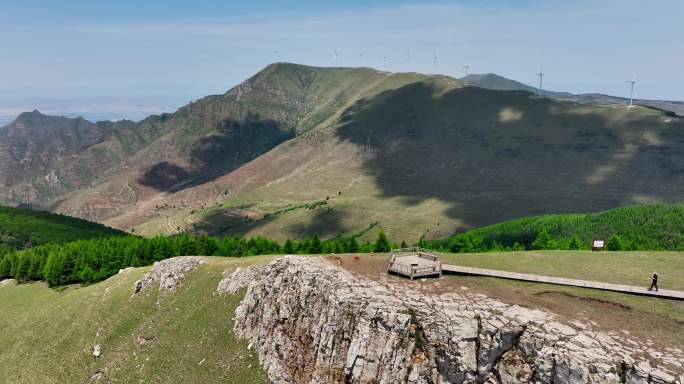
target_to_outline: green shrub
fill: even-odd
[[[541,228],[534,241],[532,244],[532,248],[540,250],[557,249],[558,247],[558,242],[553,239],[546,228]]]
[[[607,242],[606,245],[607,250],[612,251],[617,251],[624,250],[625,248],[624,243],[620,236],[616,234],[610,237]]]

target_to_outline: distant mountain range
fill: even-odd
[[[538,88],[533,87],[495,74],[490,73],[488,74],[472,74],[459,79],[465,83],[465,84],[494,90],[518,90],[527,91],[533,93],[538,93]],[[626,105],[630,102],[628,98],[619,97],[596,93],[580,94],[574,94],[566,92],[556,92],[543,89],[542,94],[547,97],[583,103],[611,105]],[[681,116],[684,115],[684,101],[649,100],[639,99],[634,99],[633,103],[639,105],[661,109],[665,111],[671,111]]]
[[[585,103],[566,93],[548,93],[544,99],[531,94],[534,88],[494,75],[472,75],[462,80],[414,73],[387,73],[368,68],[321,68],[277,62],[222,95],[206,96],[171,113],[152,116],[137,123],[130,121],[92,123],[82,119],[46,116],[37,111],[25,113],[0,130],[0,204],[26,204],[90,219],[140,234],[173,233],[184,231],[219,234],[262,234],[277,238],[358,233],[371,235],[381,227],[398,240],[445,237],[460,230],[533,214],[596,211],[635,203],[680,201],[684,183],[684,120],[660,110],[640,107],[627,108],[620,102]]]
[[[537,94],[539,89],[514,80],[513,80],[491,73],[485,74],[471,74],[459,79],[467,85],[480,87],[486,89],[508,91],[525,91]],[[544,96],[557,98],[564,97],[569,97],[574,96],[570,93],[566,92],[556,92],[547,90],[543,90],[542,92]]]

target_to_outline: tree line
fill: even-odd
[[[100,224],[64,215],[28,209],[6,207],[0,206],[0,255],[5,248],[20,249],[51,243],[62,243],[89,238],[119,236],[126,236],[125,232],[113,229]]]
[[[84,239],[61,244],[53,243],[20,250],[15,249],[0,239],[0,278],[14,278],[19,281],[46,280],[51,286],[75,283],[87,284],[103,280],[128,266],[139,267],[170,257],[187,255],[230,256],[234,257],[269,254],[309,254],[386,252],[393,248],[407,246],[403,241],[400,246],[390,241],[382,230],[374,242],[358,242],[359,238],[366,233],[365,229],[359,234],[322,240],[316,235],[300,240],[287,240],[283,243],[262,237],[247,239],[235,236],[223,237],[195,236],[186,234],[170,237],[143,238],[132,236],[117,236]],[[581,215],[549,215],[519,219],[480,228],[456,235],[446,240],[419,240],[416,246],[440,251],[473,253],[478,252],[564,249],[569,250],[587,250],[591,248],[591,241],[595,239],[607,240],[606,245],[607,250],[684,250],[684,205],[652,205],[620,208],[595,214]]]
[[[442,251],[459,252],[514,251],[521,250],[591,250],[592,240],[605,240],[607,250],[621,251],[658,250],[684,251],[684,204],[659,204],[624,207],[592,214],[545,215],[518,219],[479,228],[453,236],[447,239],[424,242],[426,247]]]
[[[537,250],[591,250],[591,241],[583,241],[578,236],[574,235],[568,238],[559,238],[552,235],[547,228],[541,228],[538,233],[531,237],[531,241],[516,241],[511,244],[504,244],[494,240],[488,241],[486,237],[477,234],[469,233],[453,237],[450,241],[446,242],[440,241],[424,242],[422,247],[444,252],[463,253],[502,252]],[[635,244],[625,240],[618,234],[612,234],[605,243],[605,250],[614,251],[624,251],[641,250]]]
[[[62,244],[47,244],[19,251],[0,247],[0,278],[13,278],[20,282],[35,280],[45,280],[51,286],[79,283],[88,284],[103,280],[117,273],[121,268],[145,266],[170,257],[190,255],[243,257],[247,256],[273,254],[310,254],[372,252],[387,252],[397,245],[390,242],[385,233],[380,231],[375,242],[359,242],[356,237],[339,237],[323,240],[317,235],[301,240],[287,240],[281,245],[276,241],[262,237],[256,237],[247,239],[236,236],[223,237],[195,236],[186,234],[170,237],[145,238],[132,236],[99,238],[80,240]]]

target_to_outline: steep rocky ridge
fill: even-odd
[[[308,131],[335,113],[348,102],[385,79],[387,74],[367,68],[329,69],[278,63],[267,67],[248,80],[222,95],[209,96],[190,103],[174,113],[150,117],[140,122],[90,123],[85,120],[42,116],[36,112],[24,114],[0,132],[0,155],[19,163],[25,156],[25,149],[29,148],[34,157],[44,160],[35,166],[0,170],[0,180],[7,180],[0,189],[0,201],[9,204],[27,203],[43,206],[54,204],[53,209],[93,219],[101,220],[117,213],[120,207],[136,203],[156,194],[202,183],[257,157],[266,151],[299,133]],[[67,147],[56,141],[53,132],[59,132],[70,140]],[[22,131],[28,136],[17,143],[16,128],[30,126]],[[68,125],[82,128],[63,132]],[[6,145],[3,136],[12,137]],[[24,159],[23,164],[35,164]]]
[[[15,121],[0,129],[0,200],[4,204],[26,204],[43,207],[48,206],[51,201],[73,190],[90,187],[101,177],[128,156],[140,149],[149,138],[144,129],[134,128],[135,123],[131,121],[107,122],[92,123],[81,118],[70,118],[44,115],[37,111],[21,114]]]
[[[438,295],[413,290],[400,282],[373,281],[357,276],[320,258],[285,256],[256,271],[236,270],[218,288],[234,293],[240,285],[247,285],[247,292],[236,312],[235,329],[238,334],[249,339],[273,383],[680,383],[684,372],[684,355],[658,353],[640,348],[639,344],[594,330],[590,326],[576,322],[571,324],[558,320],[554,314],[505,304],[481,295],[448,293]]]
[[[95,124],[80,118],[70,118],[44,115],[35,109],[33,112],[22,113],[14,121],[0,129],[0,185],[5,187],[29,181],[38,174],[47,178],[54,175],[54,168],[61,162],[72,157],[77,157],[79,153],[91,146],[103,142],[114,130],[114,124]]]

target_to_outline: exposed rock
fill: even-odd
[[[94,374],[90,376],[90,382],[97,383],[109,383],[110,381],[102,370],[97,370]]]
[[[265,267],[261,266],[252,266],[254,267],[244,268],[239,267],[232,272],[229,270],[224,273],[224,278],[219,283],[217,290],[218,292],[223,293],[234,294],[241,289],[248,286],[249,283],[260,277],[265,272]]]
[[[5,286],[11,285],[16,282],[15,281],[14,279],[5,279],[0,281],[0,287]]]
[[[156,337],[152,336],[139,335],[137,336],[136,337],[135,342],[138,347],[145,347],[151,344],[155,341]]]
[[[502,355],[501,359],[496,367],[501,384],[525,383],[531,380],[534,372],[532,367],[525,359],[525,357],[519,349],[515,348]]]
[[[428,294],[415,291],[401,283],[382,283],[357,276],[320,258],[287,256],[272,262],[249,281],[246,295],[236,311],[235,331],[252,343],[273,383],[407,383],[415,384],[442,383],[676,383],[678,373],[644,363],[647,359],[614,337],[587,329],[580,329],[557,320],[553,314],[505,304],[481,295],[466,295],[462,293]],[[234,292],[249,279],[250,273],[240,269],[229,276],[234,280],[224,284],[224,289]],[[682,354],[670,358],[682,360]]]
[[[101,355],[102,351],[101,346],[100,344],[96,344],[93,348],[92,354],[95,358],[99,358]]]
[[[134,270],[136,268],[132,267],[125,267],[127,268],[120,269],[118,272],[118,274],[126,274]]]
[[[189,256],[182,257],[177,257],[164,260],[154,263],[150,271],[145,274],[142,279],[134,282],[134,295],[153,285],[157,285],[160,290],[174,291],[181,282],[186,273],[193,269],[198,265],[206,263],[201,257]]]

